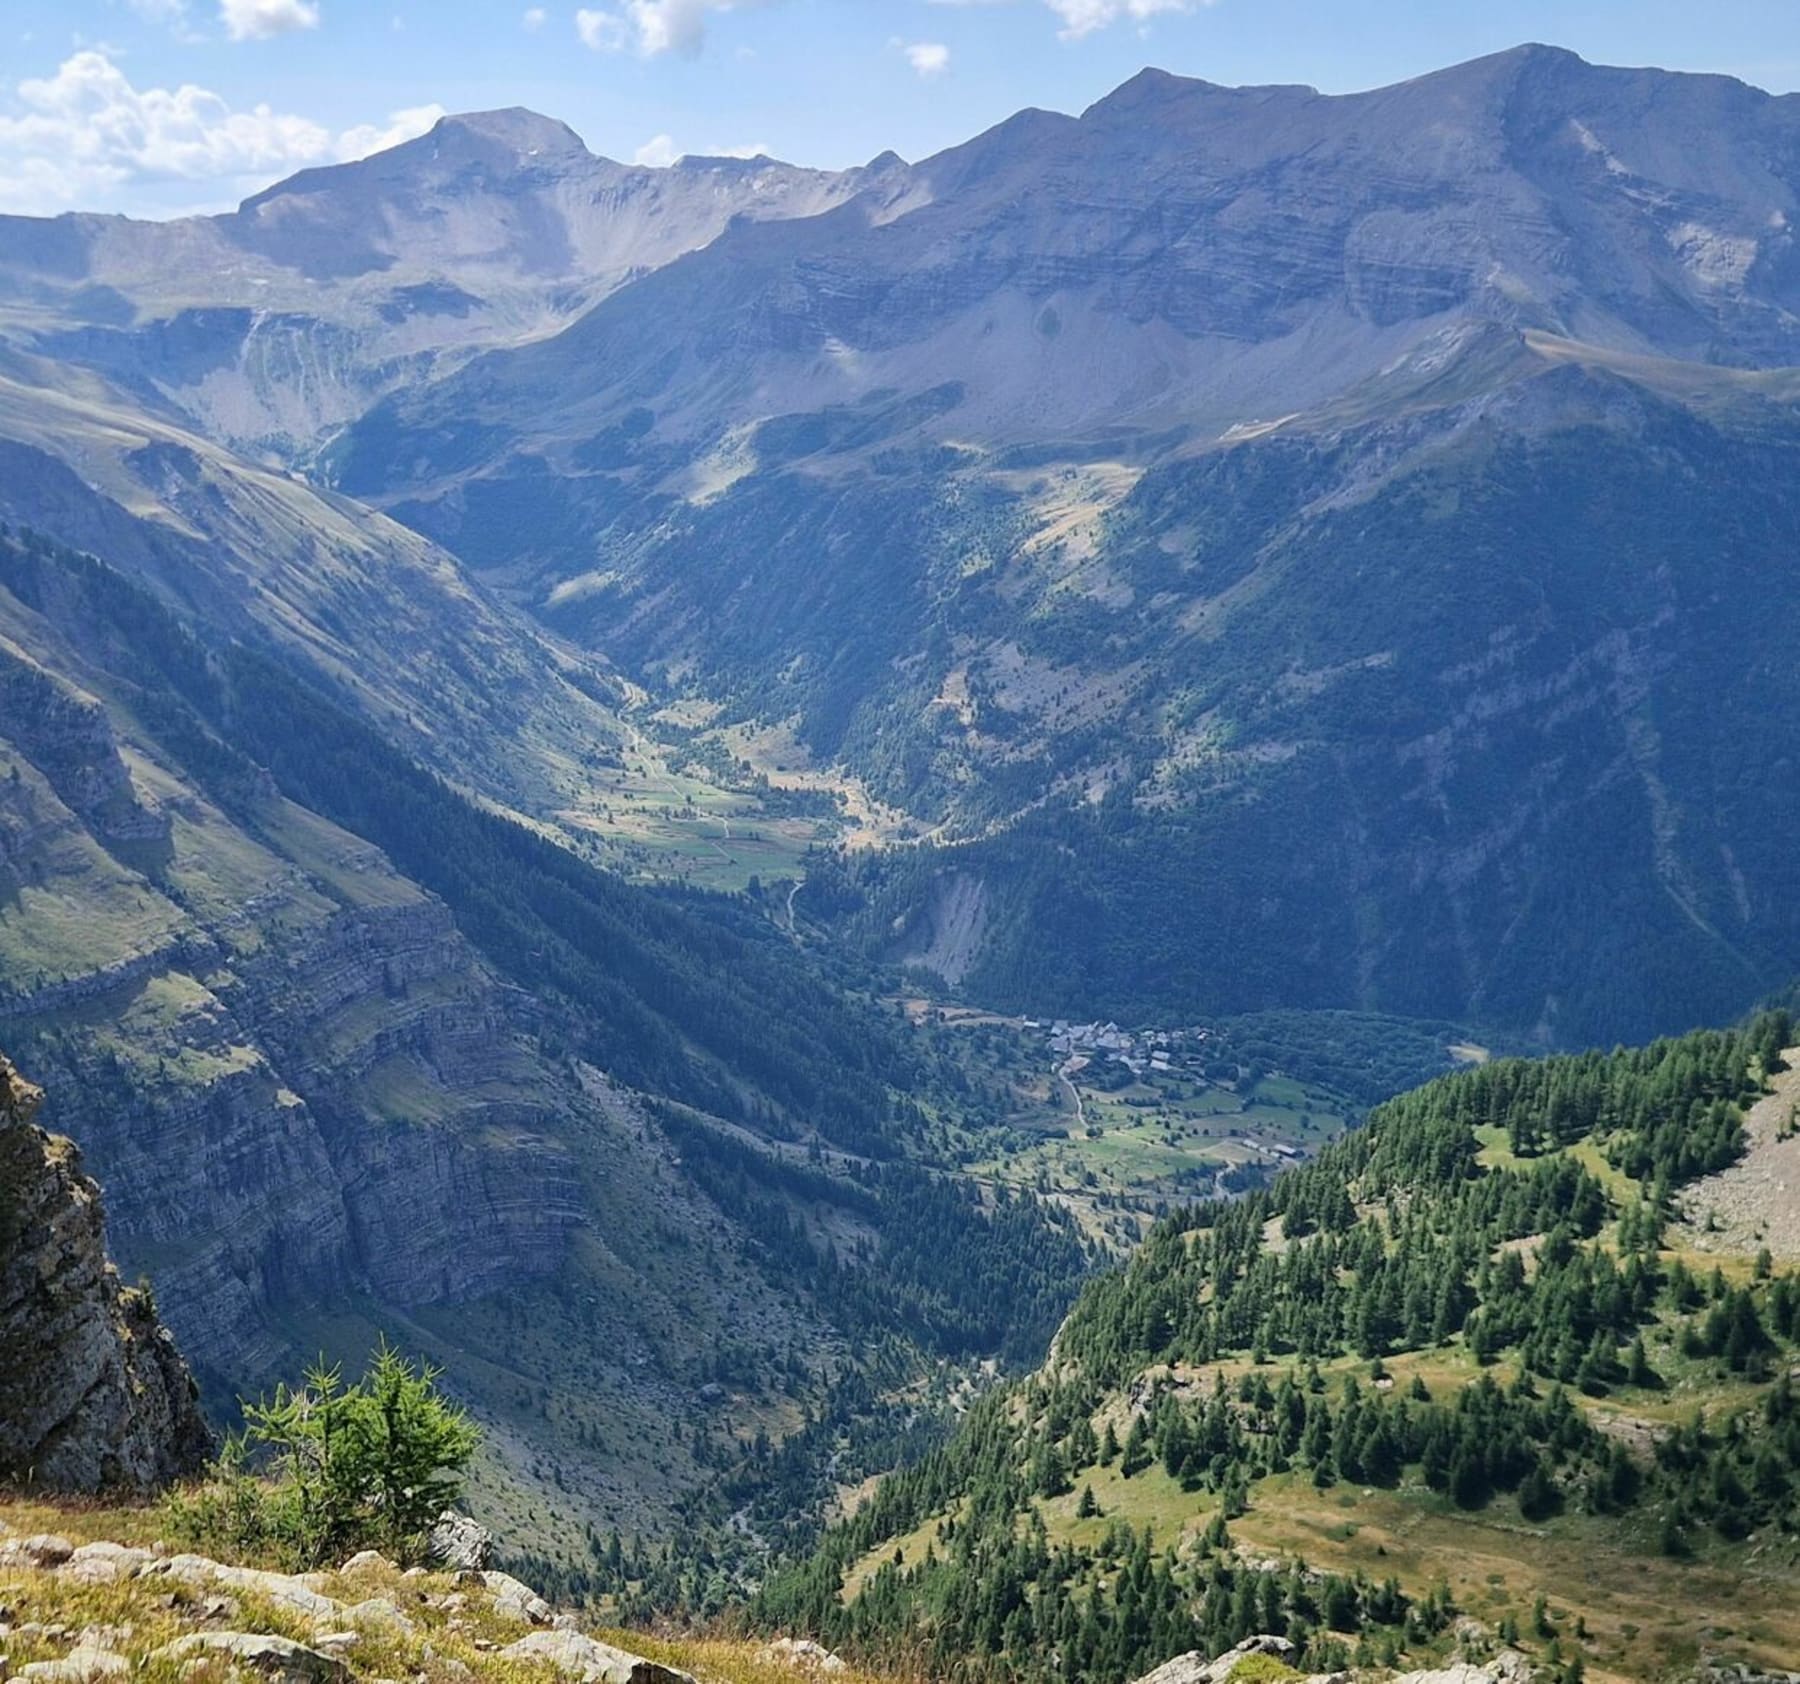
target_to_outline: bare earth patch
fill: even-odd
[[[1690,1186],[1679,1199],[1691,1245],[1697,1251],[1745,1255],[1766,1247],[1776,1259],[1800,1259],[1800,1130],[1794,1126],[1800,1102],[1800,1049],[1790,1049],[1785,1056],[1788,1068],[1774,1076],[1772,1091],[1749,1109],[1744,1120],[1749,1145],[1741,1161]]]

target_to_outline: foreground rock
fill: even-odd
[[[93,1684],[99,1680],[128,1677],[132,1669],[127,1658],[103,1647],[81,1643],[61,1660],[28,1663],[20,1669],[18,1676],[21,1680],[32,1680],[39,1684]]]
[[[836,1673],[845,1670],[846,1664],[841,1657],[812,1640],[780,1636],[758,1650],[758,1660],[771,1664],[785,1665],[799,1671],[818,1673]]]
[[[1226,1653],[1209,1659],[1203,1652],[1194,1651],[1167,1661],[1140,1680],[1138,1684],[1225,1684],[1240,1661],[1251,1656],[1269,1656],[1289,1662],[1294,1652],[1294,1644],[1286,1638],[1267,1634],[1248,1637]]]
[[[178,1662],[215,1659],[279,1684],[342,1684],[350,1678],[350,1667],[340,1659],[283,1637],[237,1632],[200,1633],[179,1640],[159,1650],[153,1658]]]
[[[446,1511],[431,1530],[427,1540],[427,1554],[432,1563],[450,1571],[480,1571],[488,1568],[493,1542],[491,1533],[472,1518],[454,1511]]]
[[[33,1126],[41,1096],[0,1056],[0,1481],[29,1479],[40,1489],[90,1492],[111,1487],[146,1493],[200,1468],[212,1451],[212,1439],[198,1408],[197,1387],[147,1294],[123,1287],[107,1256],[99,1188],[81,1172],[79,1155],[72,1145]]]
[[[548,1623],[552,1614],[549,1604],[531,1588],[512,1576],[496,1570],[485,1570],[480,1576],[483,1583],[493,1595],[496,1612],[520,1620],[539,1625]]]
[[[1174,1658],[1138,1680],[1136,1684],[1228,1684],[1241,1663],[1253,1657],[1267,1656],[1292,1665],[1296,1646],[1286,1638],[1264,1634],[1246,1638],[1232,1649],[1210,1659],[1197,1651]],[[1532,1671],[1525,1657],[1515,1650],[1505,1650],[1491,1661],[1480,1665],[1460,1660],[1440,1669],[1385,1675],[1392,1684],[1528,1684]],[[1314,1674],[1300,1684],[1351,1684],[1350,1673]]]
[[[75,1545],[58,1534],[8,1535],[0,1522],[0,1639],[12,1638],[10,1674],[6,1643],[0,1642],[0,1678],[30,1679],[36,1684],[78,1684],[143,1675],[169,1679],[272,1680],[279,1684],[340,1684],[384,1670],[412,1680],[511,1680],[555,1676],[582,1684],[697,1684],[690,1674],[587,1636],[524,1582],[495,1569],[434,1576],[419,1568],[401,1572],[389,1558],[369,1550],[352,1556],[334,1573],[289,1574],[223,1563],[206,1556],[96,1542]],[[41,1595],[46,1614],[65,1615],[70,1586],[104,1585],[119,1623],[78,1628],[65,1618],[21,1618]],[[790,1640],[769,1650],[789,1657],[798,1670],[837,1672],[843,1663],[815,1644]],[[535,1627],[511,1642],[489,1636],[493,1617]],[[259,1624],[280,1626],[284,1634],[256,1629]]]
[[[336,1621],[344,1615],[343,1604],[324,1594],[305,1577],[226,1565],[202,1556],[183,1554],[155,1564],[149,1571],[162,1573],[188,1584],[210,1584],[256,1595],[315,1622]]]
[[[697,1684],[692,1675],[623,1651],[573,1631],[536,1632],[504,1649],[503,1654],[512,1659],[547,1664],[563,1677],[578,1680],[583,1684]]]

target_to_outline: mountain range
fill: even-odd
[[[1438,1064],[1452,1040],[1571,1047],[1731,1020],[1800,971],[1798,679],[1777,629],[1799,604],[1800,98],[1528,47],[1364,95],[1218,87],[1148,70],[1078,117],[1031,110],[940,156],[829,173],[755,157],[629,168],[592,156],[565,125],[518,110],[458,117],[365,162],[302,173],[217,218],[0,220],[0,1038],[105,1187],[120,1262],[150,1277],[214,1404],[388,1326],[454,1367],[495,1448],[484,1496],[572,1574],[601,1518],[654,1532],[722,1473],[853,1487],[988,1363],[1035,1357],[1096,1256],[1171,1188],[1161,1177],[1019,1196],[1020,1094],[1060,1106],[1062,1068],[1028,1073],[996,1037],[1029,1019],[1112,1020],[1161,1032],[1298,1009],[1314,1027],[1408,1019]],[[1249,1055],[1212,1060],[1214,1095],[1333,1112]],[[982,1042],[911,1028],[927,997],[970,1008]],[[789,1439],[822,1451],[802,1477],[767,1448]]]
[[[819,216],[749,222],[614,293],[556,337],[485,355],[440,383],[391,395],[325,447],[317,471],[442,543],[545,626],[708,712],[713,731],[783,724],[812,765],[836,769],[947,847],[858,865],[878,957],[933,951],[935,928],[979,916],[947,979],[1008,1008],[1162,1015],[1298,1004],[1475,1017],[1554,1044],[1675,1028],[1737,1008],[1792,967],[1784,867],[1761,849],[1793,817],[1790,777],[1739,778],[1729,748],[1762,720],[1793,717],[1779,665],[1728,655],[1730,602],[1785,600],[1796,296],[1796,105],[1725,79],[1605,69],[1529,47],[1363,96],[1217,88],[1148,71],[1077,119],[1029,111],[961,148],[880,178]]]

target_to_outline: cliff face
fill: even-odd
[[[33,1126],[41,1096],[0,1056],[0,1478],[67,1490],[91,1491],[109,1487],[148,1492],[200,1467],[211,1450],[211,1435],[199,1412],[194,1381],[147,1293],[124,1287],[106,1255],[103,1212],[96,1184],[82,1173],[74,1146]]]
[[[78,1142],[109,1193],[111,1246],[129,1273],[148,1272],[185,1350],[203,1374],[239,1391],[292,1366],[282,1316],[360,1294],[406,1309],[467,1298],[554,1272],[581,1213],[581,1192],[558,1130],[575,1089],[531,1045],[530,1005],[487,973],[441,904],[398,875],[380,852],[268,791],[256,817],[229,818],[150,745],[121,730],[108,678],[0,592],[0,614],[14,636],[0,636],[0,1024],[52,1093],[46,1120]]]
[[[647,1522],[709,1471],[674,1434],[714,1375],[708,1352],[737,1342],[772,1351],[825,1349],[826,1329],[777,1279],[630,1099],[571,1057],[567,1009],[500,978],[445,900],[427,892],[377,846],[317,813],[190,711],[185,687],[206,657],[141,595],[98,563],[0,536],[0,1040],[48,1090],[42,1122],[75,1141],[107,1195],[109,1244],[127,1280],[144,1275],[208,1398],[255,1397],[321,1352],[354,1367],[379,1333],[455,1375],[459,1396],[491,1431],[478,1498],[519,1537],[548,1538],[564,1520]]]

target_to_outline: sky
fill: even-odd
[[[158,217],[223,209],[298,168],[354,158],[425,131],[441,113],[521,104],[568,122],[597,153],[660,165],[684,153],[762,151],[800,163],[843,168],[891,148],[914,160],[970,137],[1027,105],[1078,112],[1147,64],[1224,83],[1306,83],[1332,93],[1376,86],[1534,39],[1571,48],[1594,61],[1732,74],[1775,92],[1800,91],[1800,0],[1218,0],[612,0],[527,6],[507,0],[0,0],[0,210],[41,216],[82,209]]]

